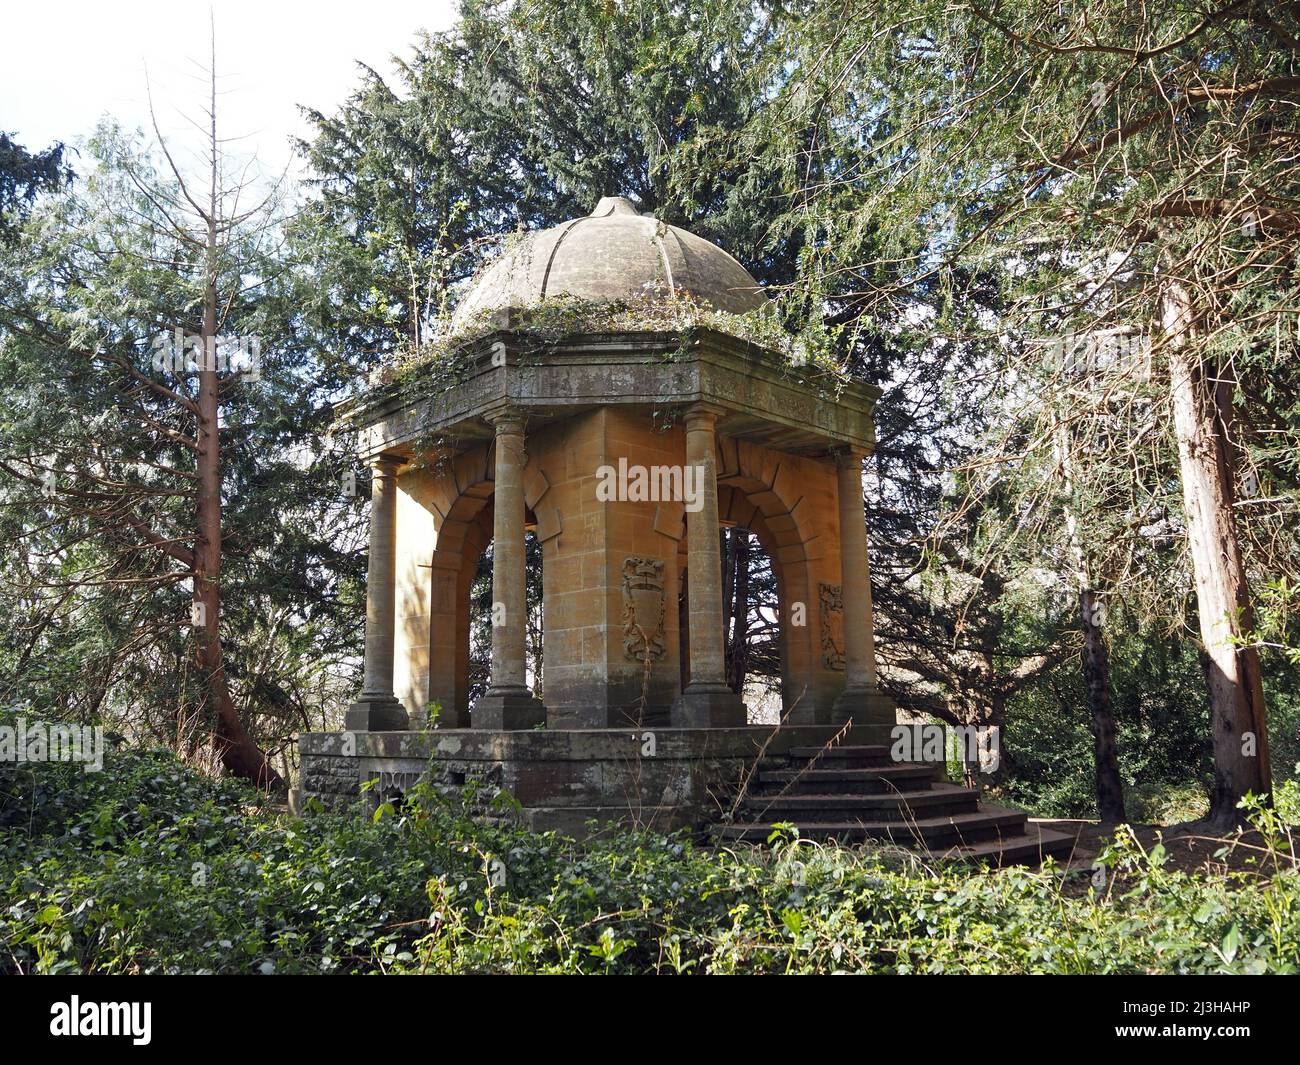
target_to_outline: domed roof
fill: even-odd
[[[453,314],[453,328],[490,311],[531,306],[548,297],[567,296],[594,302],[612,302],[655,294],[694,298],[724,312],[741,313],[757,308],[766,301],[761,287],[733,257],[707,240],[638,212],[632,201],[622,197],[604,197],[590,215],[526,235],[479,274]]]

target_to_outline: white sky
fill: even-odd
[[[160,128],[181,147],[194,145],[197,136],[184,117],[202,118],[207,86],[198,63],[207,66],[210,8],[216,23],[219,134],[244,138],[226,146],[236,157],[256,154],[264,175],[277,175],[291,159],[290,136],[308,132],[296,108],[300,103],[330,114],[359,83],[358,59],[387,76],[392,55],[407,55],[417,31],[446,29],[454,19],[454,0],[383,0],[302,2],[298,0],[129,0],[49,0],[6,6],[0,25],[0,128],[34,151],[58,140],[71,142],[90,133],[103,113],[111,114],[126,127],[150,128],[145,76],[146,65]]]

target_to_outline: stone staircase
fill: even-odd
[[[933,765],[893,762],[887,745],[793,747],[783,759],[771,759],[759,768],[737,810],[735,822],[716,826],[713,837],[720,842],[764,843],[777,823],[794,823],[803,839],[844,842],[885,841],[924,851],[939,857],[978,861],[994,865],[1036,864],[1049,854],[1067,859],[1074,845],[1073,837],[1028,823],[1026,813],[980,801],[980,790],[940,781]]]

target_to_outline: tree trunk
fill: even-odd
[[[198,489],[197,508],[198,533],[194,551],[193,601],[195,605],[194,623],[198,642],[198,660],[216,718],[215,745],[226,770],[270,790],[283,790],[286,784],[265,757],[248,732],[230,693],[220,638],[221,487],[219,433],[219,384],[216,343],[217,331],[218,181],[214,86],[212,106],[212,141],[211,194],[207,224],[207,278],[201,334],[204,351],[198,378],[197,457]]]
[[[960,694],[949,697],[948,706],[961,731],[949,734],[948,753],[961,763],[964,783],[968,787],[985,786],[1000,787],[1009,776],[1008,752],[1004,742],[1006,691],[995,671],[992,655],[980,655],[978,664],[968,671],[961,685]]]
[[[735,568],[735,549],[736,541],[734,528],[722,528],[720,532],[720,550],[722,585],[722,602],[724,606],[724,641],[730,641],[730,620]]]
[[[680,589],[678,597],[678,636],[679,658],[679,677],[681,689],[685,689],[690,681],[689,668],[690,657],[689,644],[689,572],[684,566],[680,571]]]
[[[980,779],[986,787],[1001,787],[1010,776],[1010,763],[1008,750],[1005,744],[1005,713],[1007,694],[1003,684],[994,683],[988,698],[988,709],[981,734],[976,737],[977,748],[973,768],[979,771]],[[989,756],[994,750],[997,756],[986,765],[982,763],[980,751]],[[991,671],[990,677],[997,677]]]
[[[1169,353],[1172,396],[1188,535],[1196,588],[1201,639],[1208,659],[1207,678],[1211,707],[1215,777],[1209,821],[1217,828],[1227,828],[1241,821],[1236,804],[1247,792],[1266,795],[1271,786],[1262,676],[1257,652],[1240,641],[1254,626],[1245,569],[1233,515],[1233,473],[1227,419],[1218,416],[1215,391],[1218,385],[1189,342],[1194,324],[1190,299],[1184,286],[1170,281],[1165,290],[1162,313]],[[1220,396],[1220,405],[1231,403]]]
[[[1125,823],[1127,819],[1117,755],[1116,732],[1109,681],[1108,655],[1101,626],[1098,622],[1098,603],[1092,590],[1084,588],[1079,592],[1079,608],[1083,633],[1082,666],[1092,718],[1091,730],[1094,740],[1095,789],[1099,819],[1105,822]]]
[[[1103,822],[1127,823],[1122,781],[1119,770],[1115,725],[1109,680],[1109,662],[1102,625],[1105,610],[1092,586],[1091,569],[1080,532],[1074,500],[1075,487],[1071,430],[1063,426],[1059,432],[1059,446],[1068,497],[1064,515],[1070,549],[1073,556],[1083,645],[1081,659],[1094,742],[1094,778],[1098,816]]]
[[[730,557],[732,577],[731,584],[732,594],[728,600],[731,616],[730,622],[731,638],[727,658],[727,684],[737,694],[743,691],[747,673],[748,657],[748,607],[749,603],[748,584],[750,555],[748,530],[734,528],[729,530],[731,543]]]

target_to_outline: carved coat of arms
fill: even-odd
[[[822,661],[825,668],[842,672],[845,668],[844,618],[841,586],[819,581],[819,593],[821,628]]]
[[[663,560],[641,557],[629,557],[624,561],[622,589],[623,607],[624,649],[627,658],[642,662],[662,658],[665,652],[664,622],[665,612],[664,566]]]

